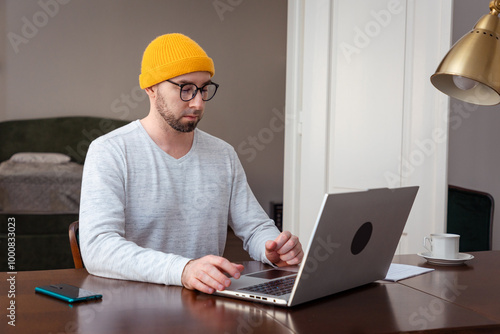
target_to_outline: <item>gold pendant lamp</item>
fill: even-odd
[[[472,31],[463,36],[450,50],[439,65],[434,75],[431,76],[431,82],[437,89],[450,96],[463,101],[479,105],[495,105],[500,103],[500,20],[498,16],[500,12],[500,0],[490,1],[490,13],[486,14],[477,22]]]

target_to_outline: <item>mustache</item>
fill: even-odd
[[[190,115],[199,116],[203,113],[202,112],[201,110],[185,110],[182,114],[182,116]]]

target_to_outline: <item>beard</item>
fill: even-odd
[[[177,118],[169,109],[162,95],[160,93],[156,100],[155,107],[158,112],[170,127],[179,132],[187,133],[195,130],[198,124],[202,117],[201,112],[197,111],[193,112],[188,110],[183,112],[181,116]],[[193,121],[184,121],[183,123],[182,117],[186,114],[193,114],[198,116],[197,120]]]

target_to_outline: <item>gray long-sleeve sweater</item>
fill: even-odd
[[[177,285],[181,285],[181,273],[189,260],[210,254],[223,255],[228,223],[243,241],[244,247],[254,259],[269,263],[265,255],[265,242],[277,238],[279,232],[257,201],[249,188],[243,169],[234,149],[228,144],[196,128],[191,150],[180,159],[173,158],[160,149],[137,120],[95,140],[90,146],[85,162],[82,185],[80,212],[80,243],[83,260],[87,269],[91,274],[113,278]]]

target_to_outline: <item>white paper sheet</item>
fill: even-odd
[[[431,268],[424,268],[416,266],[401,264],[392,263],[386,276],[387,277],[383,280],[396,282],[397,281],[411,277],[423,274],[435,270]]]

